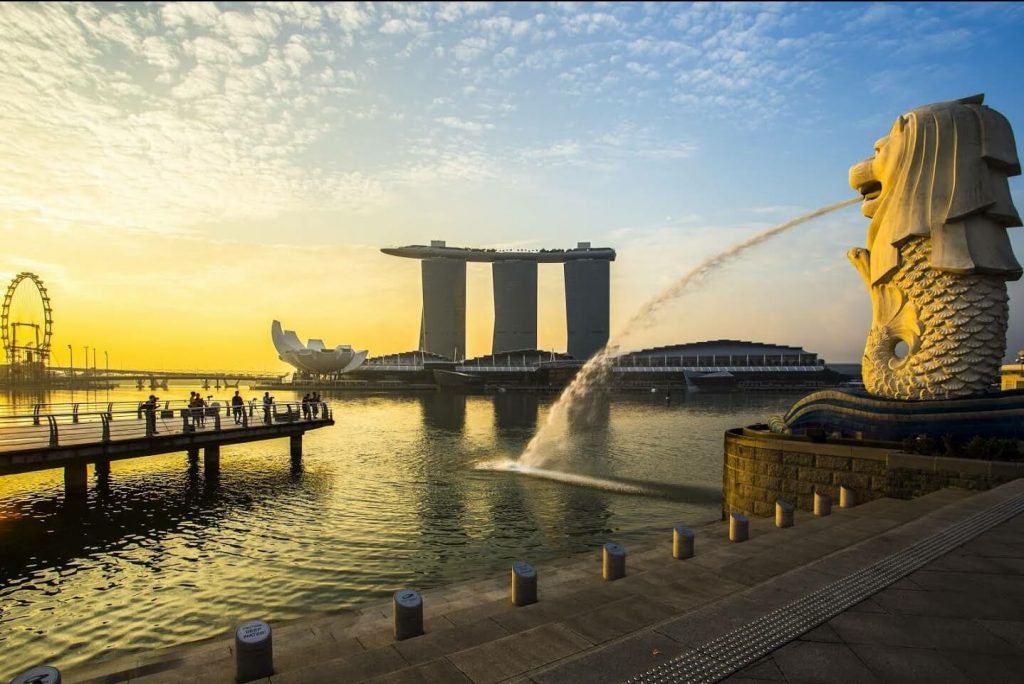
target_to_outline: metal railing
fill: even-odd
[[[333,415],[327,403],[294,401],[266,404],[253,400],[237,406],[217,402],[201,407],[190,407],[185,400],[172,400],[159,403],[152,408],[141,402],[89,402],[33,405],[29,411],[0,416],[0,452],[35,448],[52,447],[199,432],[217,432],[277,423],[330,419]],[[86,403],[101,406],[100,410],[81,410]]]

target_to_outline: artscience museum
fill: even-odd
[[[368,350],[356,351],[348,345],[339,345],[328,349],[321,339],[312,338],[304,345],[293,330],[283,330],[281,323],[275,319],[271,329],[272,340],[281,360],[295,367],[300,374],[323,375],[338,375],[350,372],[361,366],[367,358]]]

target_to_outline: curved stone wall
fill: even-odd
[[[838,506],[840,485],[853,489],[861,503],[882,497],[912,498],[946,487],[985,489],[1024,476],[1024,462],[1007,462],[928,456],[903,453],[895,446],[868,446],[849,440],[812,441],[806,437],[776,434],[748,428],[737,428],[725,432],[723,482],[723,519],[735,510],[749,516],[774,516],[775,501],[782,499],[805,511],[813,511],[813,492],[828,493]]]

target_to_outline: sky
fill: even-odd
[[[53,360],[66,364],[70,344],[79,365],[86,346],[107,353],[111,368],[287,370],[269,340],[272,319],[308,337],[384,354],[416,348],[421,298],[418,262],[382,255],[379,248],[445,239],[449,245],[528,249],[570,247],[583,240],[618,250],[612,269],[612,329],[702,259],[777,223],[853,196],[846,174],[900,114],[918,105],[979,94],[1023,131],[1024,5],[972,3],[342,3],[0,4],[0,19],[0,280],[29,269],[45,280],[54,310]],[[835,362],[859,362],[870,319],[869,296],[844,252],[864,244],[867,222],[855,206],[815,220],[753,249],[665,308],[636,342],[645,346],[728,338],[797,345]],[[468,266],[467,343],[469,356],[490,353],[493,307],[489,266]],[[565,320],[561,268],[539,268],[539,347],[565,350]],[[1008,356],[1024,346],[1024,285],[1012,282]],[[27,319],[39,314],[30,291],[19,289],[13,309]],[[1024,260],[1022,229],[1012,229],[1014,251]],[[1010,180],[1015,204],[1024,205],[1020,177]]]

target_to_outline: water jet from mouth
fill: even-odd
[[[550,464],[566,462],[574,432],[585,430],[591,426],[600,414],[597,408],[610,383],[613,363],[622,344],[634,333],[647,327],[653,322],[655,314],[667,304],[682,296],[694,284],[700,282],[735,257],[751,248],[806,222],[862,201],[862,197],[855,197],[814,210],[761,232],[703,261],[641,307],[618,333],[582,367],[551,409],[545,421],[518,459],[522,467],[550,470]]]

